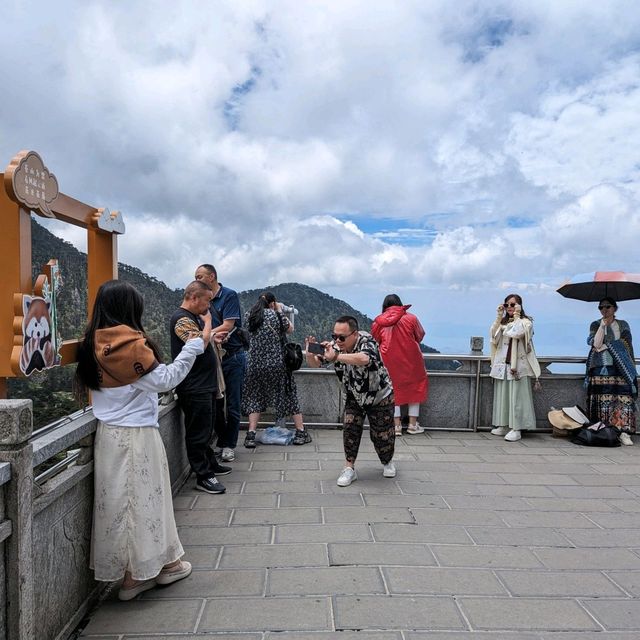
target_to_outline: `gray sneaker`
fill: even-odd
[[[231,462],[235,460],[235,453],[234,449],[226,447],[224,448],[223,448],[220,456],[222,461],[227,462]]]

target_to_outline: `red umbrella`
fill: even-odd
[[[640,299],[640,274],[629,273],[621,271],[599,271],[576,275],[556,290],[564,297],[586,301],[597,302],[609,296],[617,302],[627,300]]]

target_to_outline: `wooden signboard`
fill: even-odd
[[[0,235],[0,266],[3,276],[0,280],[0,398],[6,398],[6,378],[25,375],[59,365],[76,362],[77,340],[62,340],[58,332],[56,305],[56,295],[61,282],[61,270],[54,255],[36,281],[32,283],[31,244],[31,213],[60,220],[87,229],[87,263],[88,303],[91,308],[99,287],[103,282],[117,277],[117,235],[124,233],[125,225],[119,212],[86,204],[59,192],[57,179],[36,151],[21,151],[11,161],[0,178],[0,224],[4,232]]]

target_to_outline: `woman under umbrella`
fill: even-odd
[[[635,400],[637,396],[637,373],[635,367],[631,332],[627,322],[616,318],[618,306],[613,298],[605,296],[598,305],[602,318],[591,323],[589,336],[587,342],[591,347],[587,360],[585,384],[587,388],[587,411],[592,421],[601,421],[617,427],[620,431],[621,444],[630,445],[634,444],[629,434],[635,433],[636,427]]]

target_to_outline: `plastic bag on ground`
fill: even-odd
[[[294,438],[294,431],[286,428],[273,426],[256,432],[256,441],[263,444],[287,445],[291,444]]]

